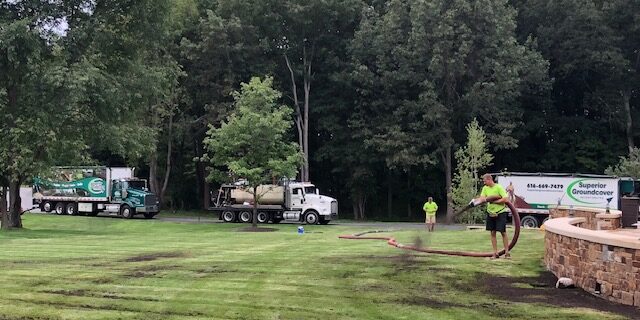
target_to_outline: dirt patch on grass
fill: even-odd
[[[187,311],[185,312],[169,310],[165,311],[156,311],[116,305],[105,306],[99,305],[92,305],[87,303],[81,304],[76,304],[72,302],[67,302],[63,301],[57,302],[44,301],[28,299],[14,298],[9,298],[5,301],[23,302],[33,304],[43,305],[58,308],[67,308],[91,310],[97,310],[114,311],[138,313],[145,316],[145,319],[154,319],[170,317],[173,316],[203,317],[211,315],[198,311]],[[15,318],[7,318],[12,320]],[[27,320],[31,318],[23,318]]]
[[[80,289],[78,290],[45,290],[40,292],[46,293],[62,295],[67,296],[90,297],[102,298],[120,300],[126,300],[149,301],[161,301],[160,299],[148,297],[128,296],[120,295],[116,293],[108,292],[95,292],[87,290]]]
[[[640,319],[640,310],[634,307],[614,303],[592,295],[579,288],[563,289],[556,289],[555,286],[557,279],[551,272],[542,272],[539,277],[523,278],[499,277],[484,275],[478,282],[478,287],[485,293],[504,300],[515,302],[534,303],[538,303],[568,308],[587,308],[596,310],[625,316],[634,319]]]
[[[249,226],[251,227],[245,227],[237,229],[238,232],[273,232],[279,230],[275,228],[257,227],[256,228]]]
[[[190,255],[185,252],[159,252],[157,253],[145,254],[133,256],[122,260],[122,262],[134,262],[151,261],[163,258],[176,258],[187,257]]]

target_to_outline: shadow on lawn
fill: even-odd
[[[496,318],[520,318],[524,315],[518,309],[516,303],[537,304],[560,308],[585,308],[622,316],[632,319],[640,319],[640,310],[634,307],[614,303],[592,295],[578,288],[570,289],[555,289],[556,278],[551,272],[542,272],[536,277],[504,277],[480,272],[462,277],[458,276],[456,269],[429,259],[421,259],[422,255],[401,254],[399,255],[385,256],[367,255],[332,258],[338,261],[367,265],[376,264],[386,265],[392,268],[381,275],[384,281],[357,287],[355,290],[361,292],[388,292],[398,289],[397,286],[407,281],[407,276],[419,276],[404,285],[404,289],[410,289],[411,293],[397,300],[398,303],[421,306],[436,309],[461,308],[484,313]],[[443,296],[451,297],[451,293],[460,296],[474,293],[489,296],[495,301],[470,302],[446,301]],[[343,274],[347,277],[356,277],[356,274]]]

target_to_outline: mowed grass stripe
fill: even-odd
[[[560,319],[571,319],[584,315],[584,310],[558,312],[558,307],[541,304],[509,303],[476,287],[479,277],[518,275],[532,277],[542,271],[543,234],[538,231],[524,230],[512,261],[490,261],[483,259],[429,255],[417,255],[388,246],[385,241],[355,240],[339,240],[338,235],[364,231],[368,228],[343,226],[304,226],[308,234],[296,235],[297,225],[267,225],[278,231],[263,233],[236,232],[243,224],[185,224],[155,221],[26,214],[24,230],[0,233],[0,240],[4,245],[0,255],[0,295],[11,300],[12,307],[0,306],[0,318],[30,317],[76,319],[215,319],[448,319],[539,318],[561,315]],[[427,235],[422,229],[390,232],[402,243],[418,243],[435,248],[462,250],[490,250],[488,233],[475,231],[441,231]],[[617,318],[609,314],[590,310],[590,314],[606,319]]]

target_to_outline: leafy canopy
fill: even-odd
[[[229,175],[246,179],[251,188],[278,178],[294,176],[302,158],[298,145],[288,141],[287,134],[292,127],[291,114],[291,108],[277,104],[282,94],[273,88],[273,78],[267,77],[263,80],[254,76],[249,83],[242,83],[240,91],[233,94],[234,100],[234,109],[231,115],[217,128],[211,126],[204,141],[207,148],[210,165],[209,181],[225,182],[229,180]]]

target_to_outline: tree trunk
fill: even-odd
[[[311,63],[306,58],[306,53],[305,56],[305,65],[308,64],[305,68],[304,87],[304,119],[303,123],[304,127],[303,133],[304,155],[304,174],[303,181],[305,182],[309,181],[309,147],[308,143],[309,127],[309,102],[310,98],[311,78]]]
[[[411,196],[413,193],[411,189],[411,171],[409,168],[407,171],[407,178],[406,176],[407,182],[407,209],[407,218],[411,218],[412,217],[412,213]]]
[[[205,210],[207,210],[210,206],[211,208],[211,203],[210,184],[205,181],[204,185],[203,186],[203,205]],[[207,170],[205,168],[205,176],[209,175],[208,174]]]
[[[7,192],[8,190],[6,186],[2,186],[0,189],[0,218],[6,214],[7,212]]]
[[[21,215],[21,205],[20,190],[21,180],[13,180],[9,182],[9,205],[8,212],[2,216],[2,229],[7,229],[22,228]]]
[[[365,216],[366,204],[366,197],[364,194],[360,193],[355,193],[357,194],[353,195],[352,203],[354,215],[354,219],[357,220],[363,220],[367,217]]]
[[[159,190],[157,181],[156,176],[157,178],[158,163],[158,159],[157,150],[154,148],[149,156],[149,175],[148,179],[149,181],[149,187],[150,191],[154,193],[159,197]]]
[[[257,186],[254,186],[253,189],[254,193],[253,198],[254,198],[254,202],[252,218],[252,226],[253,228],[257,228],[257,211],[258,201],[257,190]]]
[[[171,156],[172,152],[173,132],[173,113],[169,117],[169,124],[167,142],[167,152],[166,161],[165,174],[163,184],[159,196],[160,203],[162,206],[162,201],[164,198],[168,185],[171,169]]]
[[[196,161],[196,172],[197,190],[198,194],[200,194],[205,198],[210,197],[208,190],[208,183],[206,180],[207,175],[206,174],[206,164],[201,161]],[[201,139],[199,143],[196,137],[193,142],[194,142],[194,153],[197,158],[201,158],[203,155],[203,151],[200,144],[202,141]],[[202,205],[202,209],[206,210],[209,207],[205,207],[207,201],[203,201]]]
[[[631,154],[635,146],[633,136],[633,130],[632,115],[630,106],[630,102],[631,92],[627,90],[623,90],[621,93],[623,99],[623,103],[626,117],[626,135],[629,153]]]
[[[367,195],[361,195],[359,201],[359,210],[360,220],[365,220],[366,218],[365,214],[367,197],[365,196]]]
[[[298,136],[298,143],[301,151],[304,155],[306,154],[304,146],[304,118],[301,110],[297,92],[297,86],[294,72],[290,62],[287,55],[283,54],[288,69],[290,73],[290,77],[292,90],[295,113],[294,121],[296,125]],[[300,168],[300,180],[304,181],[306,175],[305,171],[306,167],[303,162]]]
[[[391,219],[393,212],[393,197],[392,178],[392,174],[391,170],[387,170],[388,175],[387,178],[387,217]]]
[[[446,146],[444,151],[442,155],[442,159],[445,169],[446,194],[447,203],[446,220],[447,223],[452,223],[455,217],[454,218],[455,213],[453,208],[452,189],[452,171],[451,146]]]

